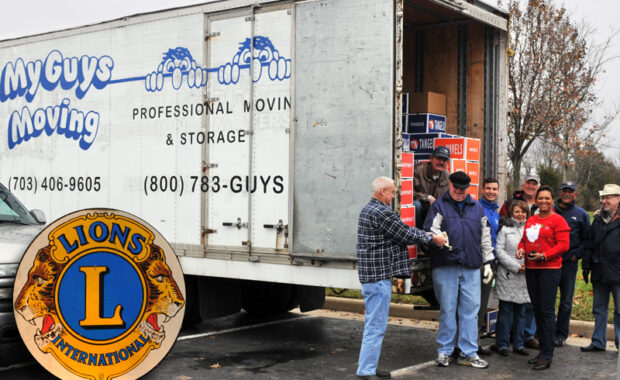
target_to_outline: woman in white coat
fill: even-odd
[[[502,226],[497,235],[496,254],[498,262],[495,284],[495,295],[499,300],[499,309],[496,330],[496,343],[492,348],[504,356],[508,356],[510,341],[511,329],[513,340],[513,351],[524,356],[529,354],[524,347],[525,307],[530,303],[524,271],[524,259],[516,259],[515,254],[518,249],[518,245],[523,235],[525,223],[530,214],[530,209],[524,201],[516,200],[511,202],[507,217],[499,221]]]

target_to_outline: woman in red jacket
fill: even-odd
[[[543,370],[549,368],[552,360],[554,347],[554,337],[556,325],[555,306],[557,291],[561,276],[562,254],[569,249],[569,234],[570,228],[564,218],[553,211],[553,202],[552,189],[548,186],[541,186],[536,193],[536,204],[539,209],[538,214],[532,216],[527,220],[522,238],[516,255],[518,259],[525,257],[525,272],[528,291],[534,311],[540,344],[540,351],[537,357],[529,360],[528,363],[533,364],[533,370]]]

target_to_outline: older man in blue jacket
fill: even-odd
[[[434,202],[424,223],[425,230],[447,235],[450,247],[444,247],[430,250],[430,259],[432,270],[434,291],[440,305],[439,330],[437,340],[439,344],[436,362],[439,367],[449,367],[450,357],[454,351],[456,340],[461,351],[457,364],[486,369],[488,363],[478,357],[478,332],[477,321],[480,304],[481,278],[479,269],[483,266],[483,282],[489,282],[492,277],[491,263],[494,258],[490,227],[484,208],[467,193],[471,178],[463,172],[455,172],[449,176],[450,190]]]

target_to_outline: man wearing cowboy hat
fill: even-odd
[[[582,264],[584,280],[587,284],[590,273],[593,289],[593,313],[595,320],[595,325],[590,345],[581,348],[583,352],[606,351],[606,337],[609,301],[610,292],[613,297],[615,308],[614,314],[615,346],[619,347],[620,325],[620,244],[620,218],[619,214],[620,196],[620,186],[613,184],[606,184],[603,190],[599,192],[602,208],[595,213],[590,232],[590,250],[584,257]]]

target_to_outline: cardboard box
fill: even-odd
[[[450,173],[453,173],[459,171],[466,172],[467,168],[467,164],[466,160],[462,159],[451,159],[450,162],[451,167],[450,169]]]
[[[446,117],[441,115],[434,114],[428,113],[420,113],[416,114],[408,114],[408,122],[406,132],[409,133],[441,133],[446,131]]]
[[[431,92],[416,92],[411,94],[409,107],[411,113],[430,113],[442,115],[446,115],[446,96],[443,94]]]
[[[498,313],[498,309],[487,309],[486,318],[486,331],[489,333],[493,332],[497,329],[496,328]]]
[[[412,205],[408,206],[401,206],[401,220],[406,224],[412,227],[415,227],[415,207]]]
[[[441,133],[427,133],[425,134],[409,134],[410,142],[410,150],[417,154],[428,154],[430,155],[433,151],[435,146],[434,139],[439,138],[449,137],[449,135]]]
[[[465,172],[471,178],[471,182],[472,186],[474,184],[479,185],[479,178],[480,166],[479,162],[469,161],[467,161],[467,165],[466,166],[467,168]]]
[[[451,153],[450,152],[451,159],[465,159],[469,161],[480,161],[480,140],[471,138],[459,137],[453,137],[451,138],[436,138],[434,142],[435,146],[445,146],[449,148]]]
[[[476,200],[480,199],[478,197],[479,188],[478,185],[477,185],[471,184],[468,189],[468,193]]]
[[[401,178],[413,178],[414,166],[413,168],[414,162],[414,153],[401,153]]]
[[[409,112],[410,101],[409,97],[409,93],[402,93],[401,96],[401,108],[402,114],[408,114]]]
[[[408,133],[402,133],[402,144],[401,151],[404,152],[409,152],[411,151],[410,136]]]
[[[413,204],[413,179],[401,179],[400,202],[402,207],[403,206],[409,206]]]
[[[409,257],[410,259],[417,258],[417,246],[415,245],[410,245],[408,246],[407,246]]]

